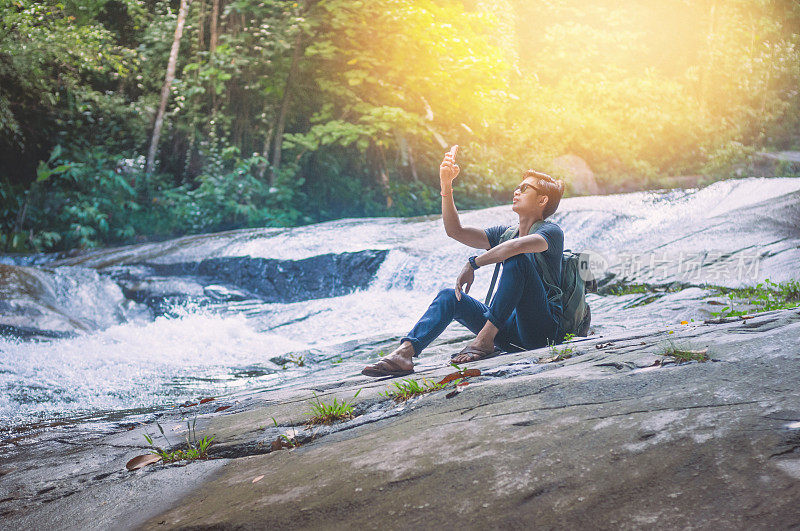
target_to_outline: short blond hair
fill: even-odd
[[[543,212],[543,218],[547,218],[553,214],[557,209],[564,192],[565,187],[563,181],[559,179],[555,179],[549,175],[529,168],[524,174],[522,179],[531,178],[536,180],[538,190],[549,198]]]

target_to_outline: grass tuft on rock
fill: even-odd
[[[658,353],[659,355],[670,358],[679,362],[689,362],[693,361],[704,362],[711,360],[708,354],[708,348],[698,349],[689,348],[688,346],[676,344],[674,340],[668,340],[667,344],[662,346]]]
[[[398,382],[394,382],[385,393],[380,393],[380,396],[393,399],[397,402],[405,401],[413,397],[439,390],[444,389],[449,383],[453,383],[457,386],[462,380],[460,378],[451,382],[443,383],[437,383],[424,378],[421,382],[410,378],[406,378]]]
[[[718,312],[711,312],[714,316],[723,318],[730,317],[736,317],[757,312],[795,308],[800,306],[800,280],[791,280],[779,282],[774,282],[768,279],[751,287],[737,288],[713,287],[718,291],[728,296],[730,302]]]
[[[621,281],[616,281],[599,288],[598,294],[605,296],[609,295],[618,296],[633,294],[643,294],[652,293],[656,294],[671,293],[678,292],[690,286],[680,282],[672,282],[668,284],[656,285],[652,284],[627,282]]]
[[[313,392],[314,400],[310,404],[312,417],[309,420],[309,424],[328,424],[339,421],[353,418],[354,403],[346,400],[339,401],[335,396],[332,403],[328,404],[324,402]],[[362,390],[360,388],[353,398],[354,400]]]
[[[571,358],[575,352],[574,348],[567,346],[559,348],[557,347],[555,342],[547,344],[550,352],[550,357],[540,360],[541,363],[545,363],[561,361]],[[567,343],[571,341],[575,338],[575,335],[570,333],[565,335],[563,343]]]
[[[199,440],[196,431],[196,417],[193,422],[187,421],[187,433],[185,438],[186,448],[174,450],[161,448],[156,446],[152,437],[148,434],[144,434],[145,439],[153,449],[151,453],[160,456],[163,462],[167,463],[184,460],[191,461],[201,459],[208,459],[208,450],[216,436],[206,436]],[[156,422],[156,426],[167,443],[168,447],[172,446],[162,426]]]

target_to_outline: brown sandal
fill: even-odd
[[[366,366],[362,371],[363,375],[374,377],[391,376],[393,377],[404,376],[414,373],[413,367],[411,370],[403,369],[396,364],[397,363],[390,359],[382,359],[375,363],[376,364]]]
[[[472,362],[493,357],[504,351],[496,347],[490,352],[479,349],[470,345],[468,345],[459,352],[451,356],[451,359],[463,354],[470,356],[470,359],[460,362],[463,363]]]

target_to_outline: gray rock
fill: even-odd
[[[194,263],[147,264],[156,272],[163,275],[200,277],[215,282],[222,282],[255,294],[265,302],[294,302],[319,298],[339,296],[369,285],[387,254],[386,250],[365,250],[359,252],[321,255],[299,260],[281,260],[246,257],[231,257],[209,258]]]
[[[126,299],[117,284],[101,277],[94,269],[75,267],[65,267],[45,269],[0,264],[0,334],[23,339],[70,337],[78,333],[93,331],[144,317],[146,312],[144,308]]]
[[[16,527],[104,527],[109,521],[125,527],[168,528],[197,526],[291,528],[302,522],[305,527],[510,527],[534,525],[544,528],[787,528],[800,519],[800,346],[800,309],[775,311],[719,324],[691,324],[668,336],[659,328],[592,338],[576,343],[574,356],[564,361],[544,364],[545,371],[507,370],[538,366],[534,361],[550,355],[548,349],[502,355],[470,365],[489,377],[476,378],[451,400],[441,390],[397,405],[378,396],[393,380],[377,380],[354,375],[319,384],[264,391],[240,400],[236,408],[217,413],[207,406],[198,417],[198,433],[217,435],[215,452],[226,459],[180,467],[156,464],[134,473],[124,471],[124,461],[144,451],[141,434],[156,430],[147,422],[73,446],[61,435],[43,446],[21,439],[14,454],[6,454],[0,485],[0,506],[5,522]],[[354,420],[322,427],[303,427],[307,403],[313,389],[323,401],[351,399],[359,388],[360,411]],[[446,343],[421,359],[415,377],[437,380],[453,370],[445,365],[453,345]],[[684,347],[707,347],[715,362],[667,364],[662,349],[671,343]],[[301,444],[294,450],[273,451],[269,442],[289,430]],[[172,437],[182,437],[180,414],[167,412],[158,420]]]

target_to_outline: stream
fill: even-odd
[[[475,251],[445,236],[440,215],[414,218],[344,219],[296,228],[247,229],[88,252],[67,258],[52,255],[0,256],[0,440],[46,426],[106,425],[200,398],[290,385],[294,382],[357,373],[363,363],[388,350],[413,326],[439,289],[451,287],[465,260]],[[800,178],[750,178],[717,182],[705,188],[566,198],[551,219],[563,228],[566,249],[589,251],[600,286],[635,282],[660,287],[679,285],[683,290],[660,294],[652,304],[636,305],[643,295],[591,295],[594,334],[633,329],[658,319],[667,326],[679,319],[708,317],[706,284],[738,286],[797,278],[800,253]],[[509,205],[461,213],[462,224],[483,228],[517,221]],[[469,294],[483,300],[494,268],[480,270]],[[468,331],[454,322],[441,339],[467,337]]]

